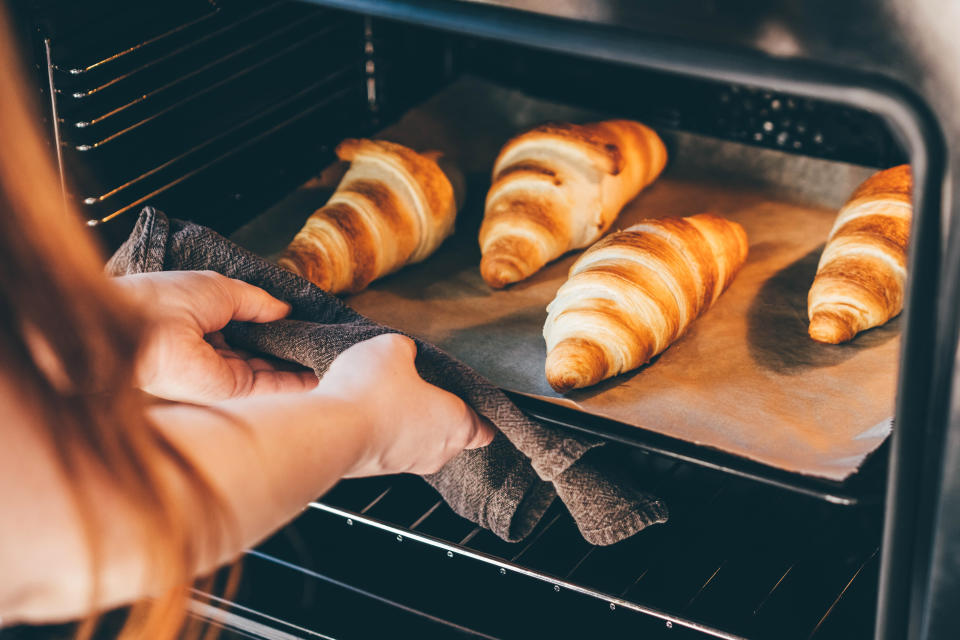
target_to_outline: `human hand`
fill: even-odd
[[[423,380],[415,369],[416,344],[407,337],[397,334],[385,334],[357,344],[344,351],[332,364],[314,393],[328,394],[352,403],[362,415],[361,423],[367,431],[364,448],[357,462],[346,476],[353,477],[404,472],[423,474],[436,472],[449,460],[464,449],[483,447],[491,442],[495,432],[491,424],[477,414],[458,397]]]
[[[135,384],[149,393],[166,399],[198,403],[212,403],[230,398],[269,393],[305,391],[317,385],[317,379],[313,372],[291,364],[252,355],[230,347],[219,332],[229,321],[269,322],[283,318],[290,312],[290,306],[257,287],[207,270],[139,274],[119,277],[114,281],[152,316],[153,322],[137,364]]]

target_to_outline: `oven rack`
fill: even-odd
[[[652,491],[663,496],[672,512],[669,522],[648,528],[627,541],[606,548],[585,543],[563,506],[555,502],[533,533],[522,543],[507,543],[453,513],[433,489],[412,475],[342,481],[295,521],[245,557],[244,583],[235,603],[315,632],[328,633],[322,625],[334,623],[320,614],[306,584],[317,582],[329,586],[347,582],[393,608],[451,630],[468,629],[487,637],[543,637],[552,631],[565,638],[580,634],[608,637],[641,629],[675,638],[850,639],[870,637],[878,569],[877,511],[843,509],[797,496],[785,499],[774,491],[678,462],[653,461],[641,455],[634,466]],[[302,580],[284,579],[302,594],[301,600],[274,592],[279,581],[265,577],[280,572],[298,574]],[[496,616],[469,606],[474,592],[477,601],[498,607]],[[447,584],[458,584],[457,593],[444,592]]]
[[[77,204],[92,226],[123,215],[128,224],[108,228],[108,244],[122,240],[140,207],[148,203],[179,211],[181,215],[227,230],[249,216],[238,211],[260,209],[333,159],[332,148],[341,137],[361,134],[370,128],[367,77],[368,54],[365,45],[370,36],[360,16],[294,2],[255,3],[244,0],[225,0],[214,5],[194,0],[179,2],[178,23],[128,25],[123,18],[94,20],[79,30],[51,24],[43,40],[50,117],[66,196]],[[126,23],[126,41],[111,34]],[[283,156],[284,164],[271,160]]]
[[[123,241],[140,207],[150,204],[228,233],[332,162],[334,145],[344,138],[368,135],[440,85],[451,71],[449,60],[440,54],[444,37],[302,2],[237,0],[178,0],[162,19],[137,19],[118,9],[115,15],[77,12],[75,25],[63,18],[39,26],[39,55],[48,99],[51,136],[57,155],[65,198],[74,202],[92,227],[118,218],[120,222],[101,227],[108,247]]]
[[[79,75],[97,70],[107,64],[122,63],[126,57],[156,45],[163,45],[171,41],[186,41],[208,30],[210,23],[235,11],[242,3],[237,0],[220,1],[200,0],[169,0],[162,6],[136,6],[121,0],[103,0],[99,2],[65,3],[54,11],[45,11],[41,8],[36,16],[46,33],[57,40],[55,49],[59,57],[70,60],[69,66],[58,67],[59,71]]]

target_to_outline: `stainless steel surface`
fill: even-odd
[[[683,0],[667,3],[644,0],[458,0],[467,4],[486,4],[608,25],[618,28],[694,42],[760,51],[773,57],[819,61],[848,68],[853,67],[894,77],[927,97],[943,122],[960,132],[960,82],[960,41],[956,37],[956,25],[960,23],[960,5],[952,0],[789,0],[784,2]]]

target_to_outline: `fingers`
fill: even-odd
[[[249,358],[245,361],[253,372],[253,381],[248,395],[253,395],[269,393],[290,393],[306,391],[316,387],[319,381],[314,372],[295,363],[291,363],[286,361],[261,358]]]
[[[246,396],[275,393],[293,393],[307,391],[317,386],[319,381],[314,372],[295,363],[264,357],[256,357],[242,351],[230,348],[224,341],[224,347],[216,348],[216,352],[228,364],[234,380],[234,395]]]
[[[254,371],[252,384],[249,395],[254,395],[276,393],[296,393],[310,390],[317,386],[320,381],[312,371],[289,371],[261,369]]]
[[[274,297],[264,290],[260,288],[242,281],[221,276],[218,281],[224,292],[228,295],[233,307],[231,320],[254,322],[269,322],[281,319],[290,313],[291,308],[289,304]]]
[[[474,411],[472,407],[459,397],[437,387],[432,387],[447,399],[447,415],[458,417],[444,421],[449,429],[459,430],[458,434],[450,442],[458,443],[451,454],[455,455],[464,449],[473,449],[485,447],[491,443],[496,433],[496,428],[488,419]]]
[[[442,449],[435,452],[419,463],[414,465],[411,470],[416,473],[422,473],[429,474],[438,472],[451,460],[464,450],[481,448],[490,444],[495,437],[496,429],[487,419],[475,413],[472,409],[457,398],[461,409],[465,412],[466,420],[461,421],[459,426],[453,428],[453,422],[447,423],[447,428],[462,429],[468,434],[459,434],[447,440]],[[467,435],[466,444],[464,444],[463,435]]]
[[[319,382],[315,374],[308,370],[291,371],[279,369],[265,360],[257,358],[246,359],[218,354],[223,369],[227,372],[232,382],[230,392],[223,398],[283,393],[297,393],[313,389]]]

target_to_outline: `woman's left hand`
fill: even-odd
[[[137,365],[137,386],[153,395],[172,400],[200,403],[212,403],[231,398],[266,393],[306,391],[317,385],[317,379],[313,372],[293,364],[252,355],[230,347],[219,332],[229,321],[268,322],[281,319],[289,313],[290,306],[255,286],[208,271],[185,271],[149,273],[119,277],[114,280],[153,317],[154,322]]]

